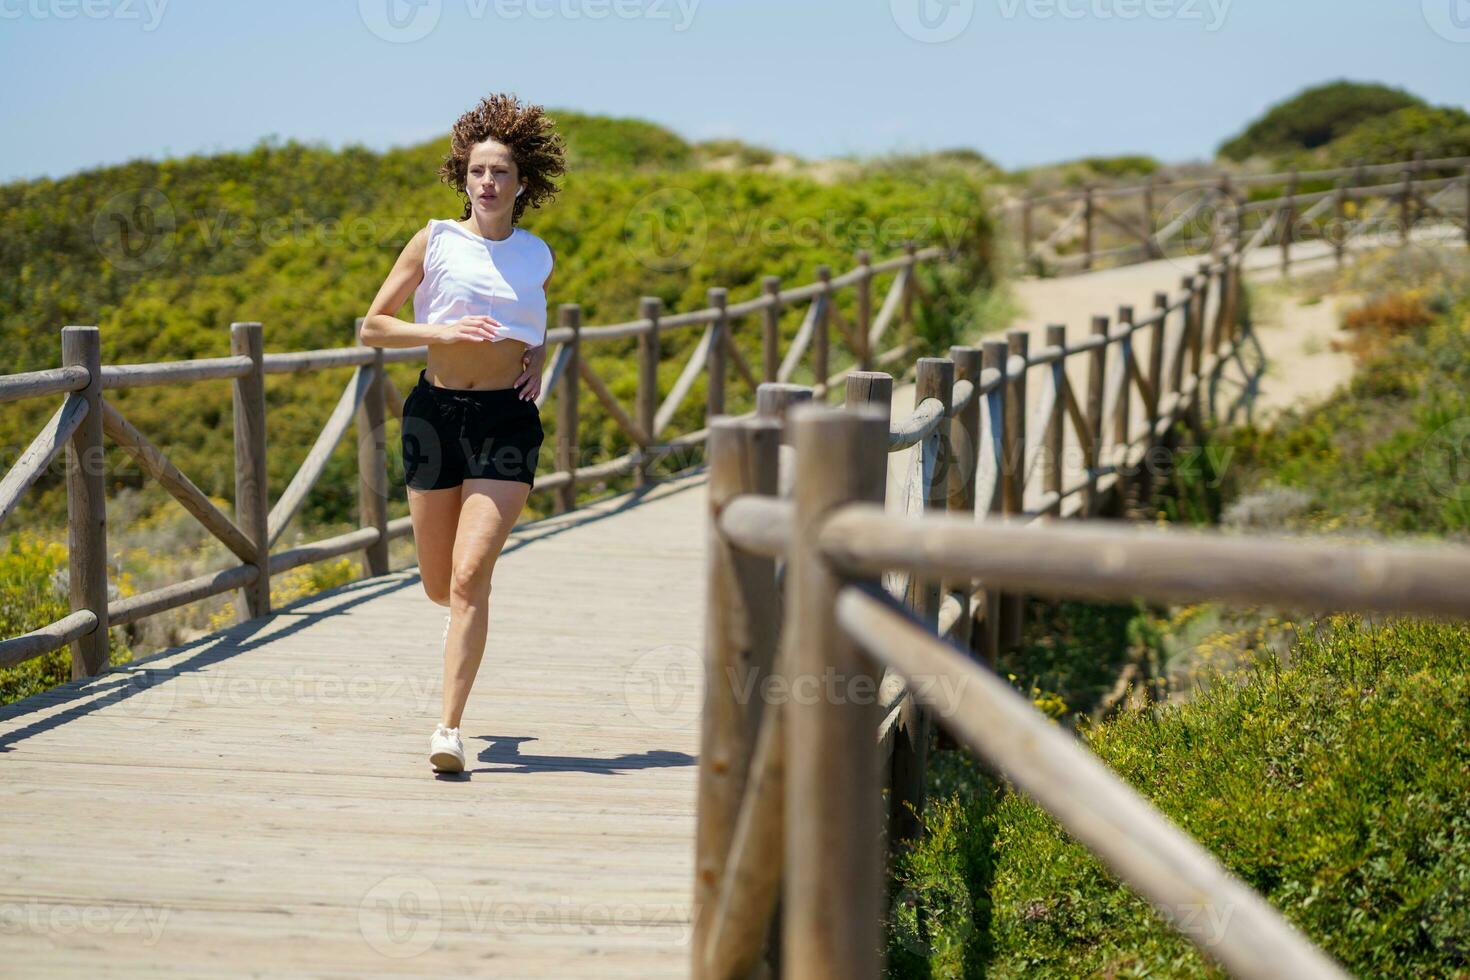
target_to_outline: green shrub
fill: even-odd
[[[1470,113],[1455,107],[1409,106],[1388,114],[1365,120],[1321,149],[1320,161],[1329,166],[1350,166],[1361,162],[1365,164],[1391,163],[1411,160],[1420,152],[1428,160],[1470,156]]]
[[[70,613],[66,575],[66,545],[58,541],[48,541],[23,529],[8,537],[0,554],[0,637],[14,637],[31,631],[62,618]],[[71,679],[70,645],[0,671],[0,706],[42,692]],[[114,629],[109,637],[110,663],[122,663],[131,657]]]
[[[1470,966],[1470,739],[1470,627],[1398,619],[1375,624],[1351,616],[1304,625],[1282,659],[1264,658],[1241,678],[1222,678],[1183,705],[1152,713],[1129,713],[1084,733],[1088,746],[1107,764],[1356,975],[1453,976]],[[1221,973],[1033,803],[992,787],[939,796],[924,814],[931,833],[896,862],[895,890],[913,904],[895,904],[889,936],[892,976],[1217,976]]]
[[[1221,145],[1218,154],[1238,162],[1257,156],[1270,157],[1321,147],[1342,136],[1361,123],[1408,107],[1425,105],[1424,101],[1403,90],[1382,85],[1342,80],[1310,88],[1274,106],[1238,134]]]

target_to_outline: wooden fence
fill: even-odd
[[[428,349],[356,347],[266,354],[262,323],[232,323],[230,356],[161,363],[102,365],[96,326],[64,326],[60,367],[0,376],[0,403],[62,394],[63,402],[0,481],[0,524],[52,462],[65,451],[69,536],[70,614],[24,635],[0,639],[0,667],[14,665],[71,643],[73,678],[96,675],[108,666],[108,629],[239,588],[241,620],[270,613],[270,577],[308,563],[361,551],[367,575],[387,573],[389,541],[413,533],[409,516],[389,520],[385,415],[402,418],[403,397],[384,370],[386,363],[422,362]],[[547,332],[550,351],[537,407],[556,396],[555,471],[538,476],[534,492],[552,494],[557,513],[576,507],[576,486],[629,473],[640,487],[652,480],[652,466],[669,455],[704,443],[706,428],[660,440],[701,374],[707,374],[706,418],[726,412],[727,377],[734,371],[752,391],[763,382],[787,382],[804,363],[823,391],[852,372],[899,361],[915,349],[914,304],[929,300],[915,273],[920,265],[956,257],[947,247],[906,244],[901,254],[877,263],[861,250],[852,269],[836,276],[820,265],[816,282],[782,290],[779,277],[767,276],[758,297],[730,304],[725,288],[710,288],[708,308],[664,316],[657,298],[644,298],[639,320],[602,326],[581,326],[578,304],[560,306],[560,324]],[[239,560],[226,568],[125,598],[108,599],[104,436],[118,444]],[[224,512],[103,394],[107,390],[212,380],[230,380],[233,386],[235,502],[233,519]],[[356,368],[293,479],[272,503],[266,468],[266,375],[317,371],[337,367]],[[358,437],[358,529],[296,547],[271,551],[325,470],[334,451],[354,426]],[[589,466],[580,466],[579,395],[585,384],[634,445],[629,453]],[[581,354],[582,345],[637,337],[638,384],[634,409],[625,408]],[[675,330],[699,327],[703,332],[670,390],[659,398],[660,338]],[[738,324],[759,317],[761,362],[753,367],[736,342]],[[804,302],[806,313],[784,356],[780,352],[782,310]],[[836,338],[855,366],[830,374]],[[881,304],[874,310],[875,284],[891,274]],[[850,289],[853,313],[844,317],[836,301]],[[896,333],[896,346],[880,349]]]
[[[1266,903],[990,669],[996,652],[1020,643],[1019,591],[1105,599],[1216,600],[1463,616],[1470,612],[1470,549],[1351,546],[1132,528],[1119,522],[1058,521],[1095,514],[1153,479],[1143,462],[1181,420],[1198,432],[1220,373],[1247,335],[1238,319],[1242,252],[1231,250],[1190,277],[1147,318],[1098,319],[1089,338],[1069,342],[1063,327],[1050,327],[1045,348],[1028,352],[1025,333],[919,361],[914,411],[891,418],[892,378],[878,372],[849,375],[844,409],[813,403],[813,392],[762,385],[756,418],[711,421],[705,691],[700,766],[692,970],[697,978],[758,976],[762,965],[789,978],[874,978],[882,973],[885,853],[918,833],[931,724],[1009,777],[1208,955],[1239,977],[1337,977],[1343,972]],[[889,453],[918,445],[899,515],[884,506]],[[1073,357],[1087,364],[1085,393],[1074,392],[1065,369]],[[1084,464],[1070,475],[1061,457],[1068,444],[1079,450]],[[1028,374],[1044,386],[1026,422]]]
[[[1016,228],[1023,268],[1043,275],[1091,270],[1098,267],[1200,252],[1221,247],[1228,239],[1243,243],[1244,250],[1269,245],[1280,247],[1282,271],[1290,269],[1293,246],[1312,240],[1328,242],[1340,263],[1353,240],[1377,232],[1381,238],[1406,240],[1416,226],[1432,221],[1461,229],[1470,243],[1470,156],[1427,160],[1420,156],[1412,161],[1311,171],[1182,179],[1150,179],[1140,184],[1105,187],[1089,185],[1077,190],[1035,195],[1029,193],[1009,203],[1010,221]],[[1302,186],[1329,185],[1328,189],[1303,193]]]

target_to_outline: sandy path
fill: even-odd
[[[1256,336],[1260,343],[1247,358],[1253,368],[1264,357],[1247,417],[1261,422],[1286,407],[1308,404],[1326,396],[1352,375],[1351,356],[1332,350],[1332,340],[1338,336],[1339,313],[1354,297],[1334,294],[1314,304],[1269,288],[1256,308]],[[1118,306],[1131,304],[1139,317],[1152,309],[1155,292],[1177,292],[1183,277],[1198,269],[1199,258],[1161,260],[1061,278],[1020,280],[1013,287],[1021,312],[1012,326],[1029,330],[1032,350],[1044,345],[1047,324],[1065,324],[1071,341],[1088,335],[1093,315],[1116,317]],[[1281,283],[1279,250],[1273,247],[1256,250],[1246,257],[1247,281],[1257,285]],[[1293,249],[1293,273],[1312,273],[1333,267],[1329,246],[1308,242]],[[912,461],[913,449],[890,456],[888,499],[892,508],[900,498]],[[914,386],[910,383],[894,386],[893,415],[898,418],[912,411]],[[1084,358],[1071,358],[1067,377],[1080,398],[1086,389]],[[1028,379],[1028,426],[1032,421],[1043,380],[1040,370],[1032,370]],[[1454,233],[1429,227],[1415,234],[1416,241],[1437,242]],[[1133,419],[1144,417],[1141,401],[1134,393]],[[1069,427],[1068,459],[1079,456]],[[1237,364],[1227,370],[1227,378],[1241,378],[1243,373]],[[1135,345],[1137,356],[1146,357],[1147,342]],[[1069,464],[1064,479],[1073,480],[1079,473]],[[1173,334],[1165,349],[1166,364],[1172,355]],[[1001,335],[971,338],[969,344]],[[1377,241],[1364,241],[1361,248],[1376,246]],[[1028,496],[1040,493],[1038,480]],[[1215,315],[1212,301],[1206,315]]]

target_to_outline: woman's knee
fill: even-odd
[[[488,596],[491,590],[491,581],[493,573],[493,563],[463,563],[455,566],[452,571],[449,589],[452,597],[463,602],[481,601]]]

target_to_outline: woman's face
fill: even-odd
[[[519,180],[518,169],[509,148],[492,139],[477,144],[472,148],[467,165],[466,190],[474,210],[490,215],[499,214],[513,208]]]

